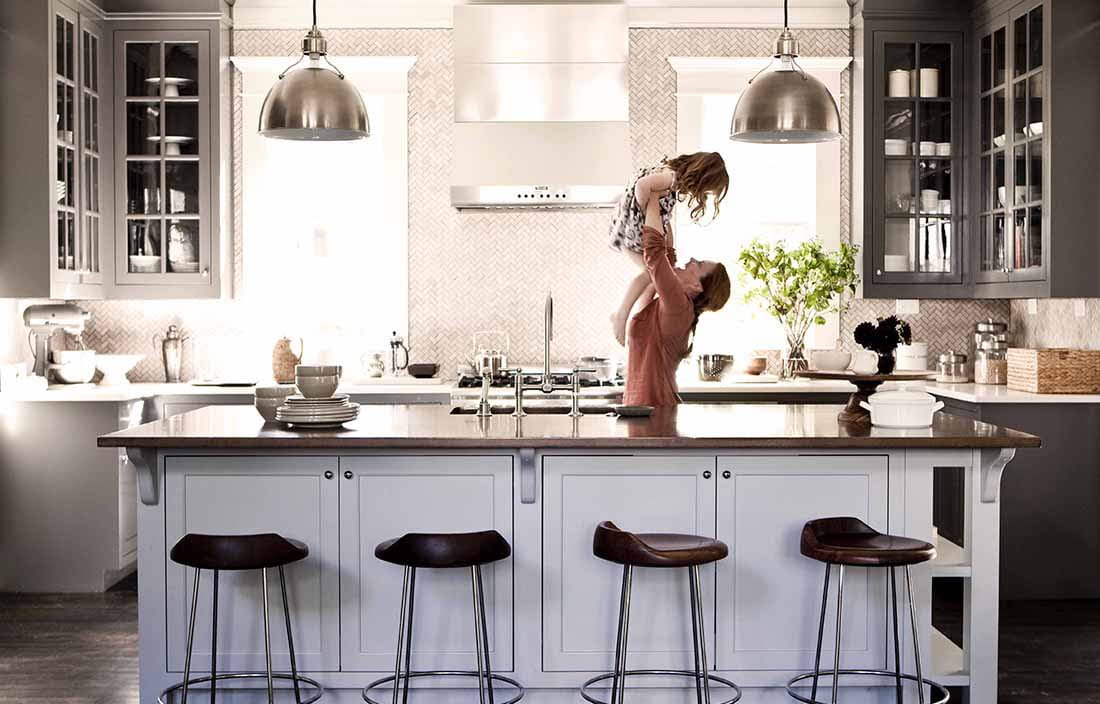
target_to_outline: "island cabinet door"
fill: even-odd
[[[370,456],[341,458],[340,518],[341,586],[341,670],[353,672],[388,672],[394,667],[404,568],[375,558],[376,545],[409,532],[469,532],[495,529],[513,545],[512,558],[482,567],[492,668],[501,672],[513,670],[513,561],[524,559],[514,551],[512,505],[512,456]],[[476,662],[471,573],[468,568],[416,569],[412,657],[412,670],[472,670]]]
[[[338,501],[337,458],[305,457],[167,457],[164,495],[166,552],[186,533],[225,534],[250,534],[272,532],[304,542],[309,548],[308,558],[284,567],[298,668],[309,671],[337,671],[339,662]],[[264,670],[265,665],[261,575],[260,571],[219,572],[217,665],[220,671]],[[183,672],[194,572],[169,560],[166,564],[168,663],[169,671]],[[212,572],[201,571],[192,667],[196,671],[208,671],[210,662]],[[288,652],[278,572],[269,569],[270,629],[274,662],[284,668]]]
[[[800,555],[800,532],[807,521],[818,517],[853,516],[884,532],[887,526],[888,488],[888,458],[884,456],[804,456],[724,457],[718,458],[717,536],[729,545],[731,557],[719,563],[717,585],[717,667],[722,670],[812,671],[821,603],[825,565]],[[842,668],[883,668],[885,660],[885,571],[854,568],[845,568],[842,655]],[[832,666],[837,568],[833,568],[822,660]]]
[[[610,520],[623,530],[635,532],[668,532],[715,536],[715,457],[655,456],[548,456],[543,459],[544,504],[543,585],[543,666],[546,671],[598,672],[612,670],[623,568],[593,556],[593,531],[601,521]],[[689,578],[688,570],[635,568],[632,580],[631,615],[629,630],[629,669],[669,669],[690,667],[692,660]],[[712,614],[714,574],[712,567],[705,567],[702,576],[708,623]]]

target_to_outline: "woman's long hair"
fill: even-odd
[[[724,264],[718,263],[713,271],[699,280],[703,291],[693,299],[694,316],[690,331],[689,341],[682,358],[688,357],[692,351],[696,327],[703,312],[708,311],[717,311],[723,308],[730,296],[731,290],[731,282]]]
[[[663,160],[665,164],[675,172],[675,188],[681,200],[686,200],[690,208],[690,218],[697,223],[705,213],[708,194],[713,198],[715,218],[719,212],[719,205],[726,195],[729,187],[729,176],[722,156],[716,152],[697,152]]]

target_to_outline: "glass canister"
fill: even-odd
[[[1003,322],[993,320],[991,317],[976,323],[974,327],[973,341],[970,350],[972,355],[976,355],[977,351],[983,348],[983,343],[993,343],[1000,342],[1008,344],[1009,340],[1008,324]]]
[[[979,348],[975,351],[974,368],[974,380],[976,384],[995,385],[1007,385],[1007,357],[1008,343],[1004,341],[992,340],[986,340],[978,344]]]
[[[969,376],[967,366],[967,355],[952,350],[938,356],[936,381],[943,383],[965,383],[969,381]]]

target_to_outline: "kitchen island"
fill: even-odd
[[[932,477],[935,469],[961,472],[965,488],[966,534],[962,545],[940,542],[937,560],[914,569],[918,626],[927,676],[949,686],[970,687],[970,702],[996,702],[1000,477],[1017,448],[1039,446],[1037,437],[940,412],[931,429],[897,430],[839,425],[836,406],[698,404],[658,413],[648,419],[552,415],[475,417],[450,414],[443,406],[364,406],[359,419],[341,431],[295,432],[264,423],[251,407],[209,407],[104,436],[99,445],[124,448],[137,469],[141,701],[154,701],[158,692],[181,678],[189,601],[189,573],[166,558],[169,548],[186,532],[228,533],[275,532],[307,542],[311,555],[287,570],[300,668],[328,687],[324,702],[359,702],[359,688],[393,670],[403,570],[373,558],[375,544],[406,532],[498,530],[513,546],[513,556],[484,572],[493,669],[526,684],[529,702],[576,702],[578,684],[612,666],[620,570],[592,556],[592,529],[603,519],[629,530],[682,532],[716,536],[730,545],[730,557],[703,571],[707,648],[713,671],[745,687],[745,702],[788,701],[782,687],[794,673],[812,668],[821,586],[821,565],[799,556],[798,534],[806,519],[831,515],[855,515],[877,529],[932,541]],[[629,669],[688,668],[692,653],[686,579],[673,570],[643,570],[635,575]],[[457,571],[425,571],[418,590],[413,670],[472,669],[474,656],[468,574]],[[845,581],[844,668],[886,667],[889,646],[884,574],[852,569]],[[263,668],[263,633],[258,578],[250,573],[225,573],[220,587],[219,671]],[[931,627],[931,582],[939,576],[966,579],[962,648]],[[631,686],[629,699],[639,702],[688,702],[695,694],[681,683],[654,680]],[[201,591],[194,660],[198,672],[209,665],[209,588]],[[457,682],[421,683],[415,702],[475,701],[471,690],[456,698]],[[856,681],[844,689],[844,701],[893,702],[893,689]],[[272,634],[277,666],[287,660],[277,626]],[[913,660],[903,639],[904,662]]]

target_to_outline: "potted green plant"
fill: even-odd
[[[854,331],[854,339],[856,343],[878,355],[877,370],[879,374],[891,374],[894,370],[896,364],[895,351],[900,343],[910,344],[913,340],[910,325],[894,316],[889,316],[884,318],[877,318],[876,323],[866,322],[859,323]]]
[[[857,245],[841,244],[839,250],[828,253],[819,240],[813,239],[790,248],[782,241],[772,243],[754,239],[738,256],[743,271],[751,281],[745,296],[746,301],[759,303],[782,325],[786,337],[787,353],[783,367],[783,377],[790,378],[795,372],[809,368],[805,356],[805,338],[812,325],[825,323],[824,313],[841,312],[847,305],[842,296],[845,291],[854,293],[859,280],[856,268]]]

